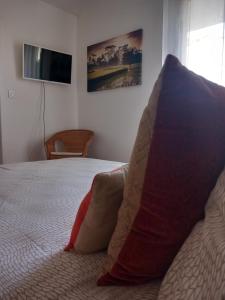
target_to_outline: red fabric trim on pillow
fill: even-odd
[[[93,183],[90,191],[89,191],[83,200],[81,204],[77,213],[75,221],[73,226],[71,235],[69,243],[65,248],[64,250],[67,251],[73,249],[75,243],[80,230],[80,228],[84,220],[90,204],[92,197]],[[94,181],[93,182],[94,184]]]

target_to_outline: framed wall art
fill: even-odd
[[[143,30],[140,29],[93,45],[87,47],[87,80],[88,92],[91,92],[130,86],[140,85],[142,81],[142,44]]]

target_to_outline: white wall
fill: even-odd
[[[71,86],[64,86],[49,84],[46,85],[46,130],[47,136],[57,131],[65,129],[77,127],[78,123],[77,105],[76,52],[77,20],[75,16],[52,6],[41,1],[33,0],[0,0],[0,47],[1,57],[2,89],[0,85],[1,107],[2,151],[4,163],[21,161],[34,160],[43,158],[42,135],[42,124],[40,112],[40,83],[24,80],[22,80],[22,42],[25,41],[73,54],[74,61],[73,68],[73,77]],[[7,98],[8,89],[15,89],[16,94],[13,100]]]
[[[162,57],[162,33],[163,5],[161,0],[116,0],[112,1],[98,0],[93,1],[89,1],[88,5],[84,6],[78,17],[78,59],[79,63],[78,68],[79,121],[79,128],[89,128],[95,130],[96,136],[90,153],[95,157],[113,160],[124,161],[128,161],[136,135],[139,121],[143,110],[147,102],[151,92],[153,84],[157,77],[161,67]],[[143,27],[144,32],[143,41],[143,82],[142,86],[117,89],[91,93],[87,93],[86,55],[87,51],[87,46],[116,36],[125,33],[135,30]]]

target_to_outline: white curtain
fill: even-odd
[[[164,0],[163,45],[163,60],[168,53],[176,55],[188,68],[214,82],[225,85],[225,0]]]

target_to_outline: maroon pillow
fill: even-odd
[[[170,55],[166,60],[164,67],[157,81],[148,105],[144,112],[130,162],[124,197],[119,213],[118,221],[108,249],[108,256],[101,276],[98,281],[98,285],[119,284],[138,284],[164,275],[181,246],[197,221],[204,217],[204,206],[217,179],[225,164],[225,88],[208,81],[183,67],[176,58]]]

